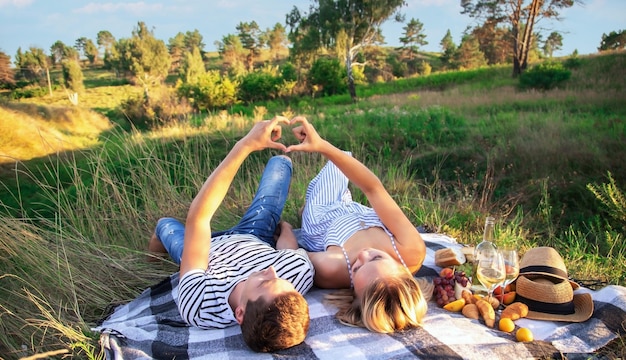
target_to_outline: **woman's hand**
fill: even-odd
[[[287,151],[287,147],[284,144],[277,142],[282,136],[282,129],[280,125],[281,124],[289,125],[290,123],[288,119],[282,116],[277,116],[270,120],[266,120],[256,123],[246,136],[240,140],[244,145],[253,151],[262,150],[266,148],[272,148],[284,151]]]
[[[298,116],[291,119],[290,123],[291,125],[300,124],[300,125],[292,129],[292,132],[300,143],[300,144],[288,146],[286,152],[296,151],[313,152],[320,152],[327,143],[324,139],[321,138],[313,126],[307,121],[305,117]]]
[[[276,230],[277,230],[275,235],[276,247],[277,250],[287,249],[291,249],[296,250],[299,246],[291,224],[285,221],[280,221]]]

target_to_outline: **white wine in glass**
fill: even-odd
[[[506,275],[506,271],[502,254],[498,250],[488,256],[483,257],[478,263],[477,270],[477,278],[486,289],[490,299],[495,288],[504,282]]]

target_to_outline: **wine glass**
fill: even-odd
[[[519,260],[517,250],[513,248],[505,248],[501,250],[502,255],[504,260],[506,273],[505,279],[502,285],[503,293],[504,295],[504,289],[516,279],[519,274]]]
[[[505,281],[506,272],[503,255],[500,251],[495,251],[489,253],[483,254],[482,258],[478,260],[477,269],[477,277],[480,282],[487,290],[490,301],[496,287]]]

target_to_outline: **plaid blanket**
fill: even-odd
[[[101,343],[108,360],[135,359],[204,359],[261,358],[334,359],[343,358],[362,359],[418,358],[461,359],[509,359],[566,357],[571,358],[584,358],[626,332],[626,287],[608,286],[598,291],[582,288],[578,291],[591,292],[595,307],[592,318],[583,323],[565,323],[519,319],[515,325],[531,328],[536,341],[525,343],[516,342],[513,334],[488,328],[477,320],[471,320],[458,313],[450,313],[430,303],[423,327],[393,334],[376,334],[364,329],[342,325],[334,318],[335,308],[322,302],[323,297],[329,290],[313,289],[305,296],[309,303],[311,320],[310,329],[305,342],[295,347],[272,354],[261,354],[250,351],[242,340],[239,325],[224,329],[204,330],[186,326],[179,315],[174,300],[179,274],[174,274],[160,283],[147,289],[131,302],[120,306],[94,330],[101,333]],[[436,276],[439,270],[434,264],[434,252],[442,247],[461,246],[452,239],[439,234],[423,234],[428,250],[424,265],[416,276]]]

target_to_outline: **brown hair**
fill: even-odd
[[[241,324],[241,329],[244,340],[249,347],[255,352],[270,352],[288,348],[299,344],[304,341],[308,330],[310,321],[308,305],[303,296],[295,290],[277,296],[272,302],[268,302],[262,297],[247,303],[243,320]]]
[[[401,274],[375,280],[364,290],[362,297],[359,302],[355,298],[353,290],[333,293],[325,298],[339,307],[336,317],[342,322],[349,325],[364,327],[374,332],[387,333],[420,326],[427,309],[426,300],[415,278],[409,272],[402,272]]]

